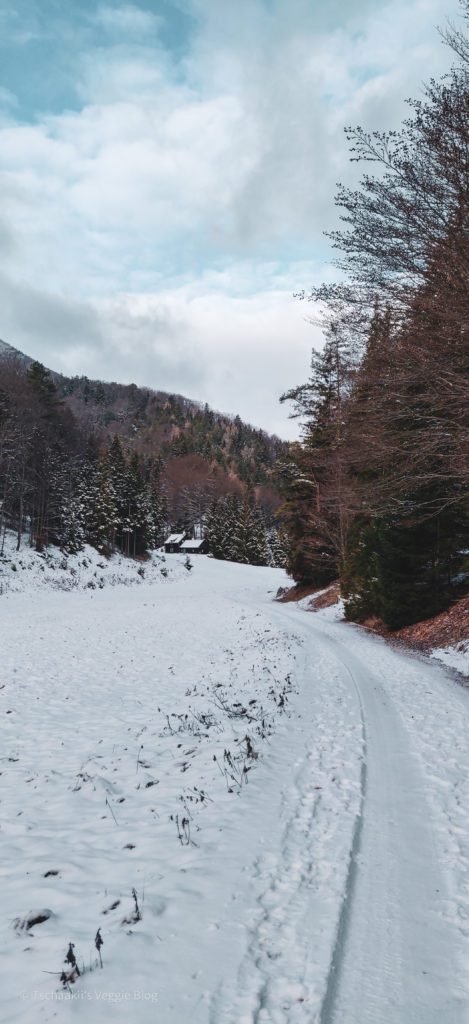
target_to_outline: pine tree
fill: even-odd
[[[137,453],[133,453],[130,459],[126,470],[124,488],[124,516],[123,521],[124,549],[126,553],[135,555],[141,553],[145,550],[147,539],[145,532],[146,515],[147,505],[145,493],[145,484],[140,465],[140,461]]]
[[[124,532],[124,526],[127,521],[128,512],[127,501],[127,465],[122,443],[118,435],[114,435],[108,450],[107,461],[114,494],[116,509],[116,519],[115,542],[123,551],[128,539],[128,534]]]
[[[264,517],[262,511],[258,505],[248,503],[245,514],[246,516],[246,542],[244,554],[246,562],[253,565],[264,566],[268,565],[270,560],[270,553],[268,545],[266,527]]]
[[[282,401],[294,401],[296,415],[304,420],[303,443],[291,446],[291,459],[280,472],[280,481],[285,498],[281,517],[290,536],[288,568],[295,580],[320,586],[337,578],[345,561],[350,517],[348,467],[345,446],[346,404],[353,376],[353,361],[348,338],[342,336],[334,323],[323,352],[313,351],[310,378],[306,385],[293,389],[282,396]]]
[[[288,537],[282,528],[270,527],[266,532],[267,545],[268,549],[268,564],[273,567],[278,568],[286,568],[288,560]]]
[[[205,535],[210,547],[210,551],[216,558],[254,565],[269,565],[271,556],[267,538],[267,532],[262,511],[254,502],[252,497],[249,493],[242,500],[236,495],[229,495],[214,502],[208,515]]]
[[[49,416],[53,415],[60,403],[57,388],[51,377],[50,373],[39,361],[33,361],[28,368],[27,377],[31,387],[39,399],[43,408],[45,414]]]
[[[348,618],[362,619],[371,614],[379,616],[391,629],[432,615],[446,607],[463,590],[466,538],[469,531],[469,516],[464,487],[448,473],[450,451],[452,444],[450,421],[443,432],[435,429],[435,400],[428,392],[428,383],[419,366],[420,350],[413,342],[413,332],[421,330],[421,317],[415,322],[412,310],[404,333],[401,328],[396,339],[390,338],[388,326],[374,316],[371,343],[367,348],[349,411],[351,444],[350,461],[358,491],[360,509],[349,538],[348,552],[342,584]]]
[[[234,526],[236,510],[236,506],[233,500],[233,496],[228,496],[230,497],[217,499],[212,505],[207,518],[206,529],[206,537],[211,552],[215,558],[225,560],[229,558],[230,554],[231,534]]]
[[[94,478],[91,485],[88,497],[89,503],[88,521],[87,528],[90,541],[98,550],[114,550],[116,527],[118,523],[117,516],[117,506],[116,497],[112,480],[112,476],[107,457],[105,455],[98,464]]]
[[[86,537],[87,515],[86,487],[85,483],[86,477],[85,462],[78,458],[65,464],[63,468],[62,485],[56,489],[59,496],[58,517],[58,541],[63,551],[73,554],[82,550]]]

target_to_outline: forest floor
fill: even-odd
[[[409,645],[420,651],[428,653],[450,667],[455,669],[465,676],[469,676],[469,594],[456,602],[447,610],[429,619],[401,629],[396,634],[396,638],[401,642]]]
[[[0,925],[2,1022],[130,1021],[141,1024],[464,1024],[469,1015],[469,917],[468,758],[469,692],[441,667],[389,647],[381,638],[339,621],[338,606],[307,614],[302,604],[280,604],[272,599],[288,582],[283,572],[194,557],[190,572],[179,556],[169,556],[167,576],[139,577],[140,586],[55,589],[23,587],[0,596],[2,907]],[[71,942],[81,974],[64,987],[59,978]],[[103,940],[101,968],[94,942],[98,927]]]

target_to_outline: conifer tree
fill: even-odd
[[[33,361],[29,366],[27,374],[28,380],[32,389],[37,396],[43,408],[45,415],[50,416],[54,413],[59,403],[59,398],[56,385],[52,379],[49,371],[39,361]]]
[[[81,550],[86,539],[87,513],[87,502],[84,463],[82,459],[78,458],[65,464],[62,468],[62,483],[55,488],[59,497],[58,514],[58,539],[61,549],[72,554]]]
[[[123,524],[124,546],[125,553],[135,555],[145,550],[147,538],[145,534],[146,511],[145,484],[137,453],[132,453],[126,471],[124,485],[124,511]]]
[[[127,465],[122,443],[118,435],[114,435],[108,450],[107,461],[114,494],[116,510],[116,520],[115,541],[120,548],[124,550],[128,535],[124,533],[124,526],[128,511],[126,505],[126,488],[127,484],[126,479]]]
[[[252,495],[248,493],[242,500],[236,495],[229,495],[214,502],[208,516],[205,535],[208,541],[211,552],[216,558],[254,565],[269,565],[271,556],[268,543],[266,526],[261,509],[254,503]]]
[[[283,487],[286,499],[282,512],[291,537],[289,569],[295,579],[321,585],[337,578],[345,561],[350,514],[349,505],[350,491],[345,443],[346,405],[353,372],[353,361],[348,339],[343,337],[334,322],[323,352],[312,351],[311,375],[307,384],[291,390],[282,396],[282,401],[294,401],[295,415],[304,419],[303,444],[291,447],[292,460],[283,470]]]
[[[235,520],[236,508],[232,495],[224,499],[217,499],[213,504],[208,515],[206,527],[206,536],[211,552],[215,558],[225,560],[230,557],[230,553],[231,533],[233,529]]]
[[[106,455],[99,461],[89,495],[90,501],[88,520],[88,532],[91,543],[100,550],[104,549],[114,550],[117,522],[117,505],[110,467]]]
[[[267,545],[268,551],[268,564],[273,567],[278,568],[286,568],[288,559],[288,538],[283,528],[270,527],[266,532]]]

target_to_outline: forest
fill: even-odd
[[[124,385],[93,382],[85,378],[65,378],[4,345],[0,367],[0,553],[7,528],[16,532],[18,550],[24,540],[40,552],[48,544],[58,545],[64,552],[75,553],[87,542],[106,555],[116,550],[133,557],[160,546],[170,529],[183,529],[190,537],[196,532],[213,536],[215,557],[263,565],[284,564],[285,552],[274,515],[281,501],[273,477],[278,452],[287,450],[283,442],[243,423],[239,417],[229,418],[181,397]]]
[[[429,617],[448,607],[469,590],[469,293],[469,45],[466,31],[449,26],[442,35],[454,58],[451,73],[427,84],[421,99],[409,101],[409,115],[399,130],[367,132],[360,127],[346,129],[351,160],[365,167],[357,188],[338,187],[336,202],[340,226],[328,236],[336,253],[337,280],[299,296],[312,302],[325,339],[321,351],[313,351],[310,380],[282,395],[302,424],[302,439],[292,445],[183,397],[136,387],[59,376],[14,351],[2,355],[0,389],[0,541],[8,527],[39,550],[50,542],[74,552],[86,541],[103,551],[119,550],[134,556],[160,544],[169,529],[206,533],[214,557],[265,565],[286,565],[296,582],[320,589],[339,579],[348,619],[362,622],[376,617],[392,630]],[[469,3],[461,4],[468,23]]]
[[[290,538],[289,568],[295,580],[321,587],[339,578],[348,619],[362,622],[376,617],[392,630],[432,616],[469,590],[469,57],[468,33],[449,25],[442,35],[454,58],[451,72],[441,80],[428,82],[421,99],[409,101],[409,115],[399,131],[367,132],[360,127],[347,129],[351,160],[365,165],[358,188],[338,187],[339,228],[330,235],[336,254],[337,280],[300,297],[314,301],[326,337],[323,351],[313,351],[309,381],[283,395],[303,424],[302,439],[283,468],[284,515]],[[467,26],[469,4],[462,4]]]

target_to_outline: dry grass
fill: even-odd
[[[340,586],[338,581],[331,584],[327,589],[323,590],[311,601],[309,606],[310,610],[315,611],[331,607],[339,601],[340,597]]]
[[[416,650],[427,651],[437,648],[456,644],[469,639],[469,594],[456,602],[447,610],[433,617],[391,632],[378,617],[371,617],[362,622],[362,626],[390,640],[402,643]]]
[[[305,585],[297,584],[286,590],[282,589],[277,596],[276,600],[282,603],[296,602],[313,595],[319,593],[319,588]]]
[[[424,651],[440,647],[445,647],[469,639],[469,595],[467,595],[447,610],[432,618],[402,629],[391,635],[416,648]]]
[[[337,603],[340,597],[340,590],[338,580],[325,589],[306,585],[297,584],[288,589],[279,591],[276,600],[282,603],[297,602],[306,598],[311,597],[312,599],[309,605],[309,610],[314,611],[329,607]]]

